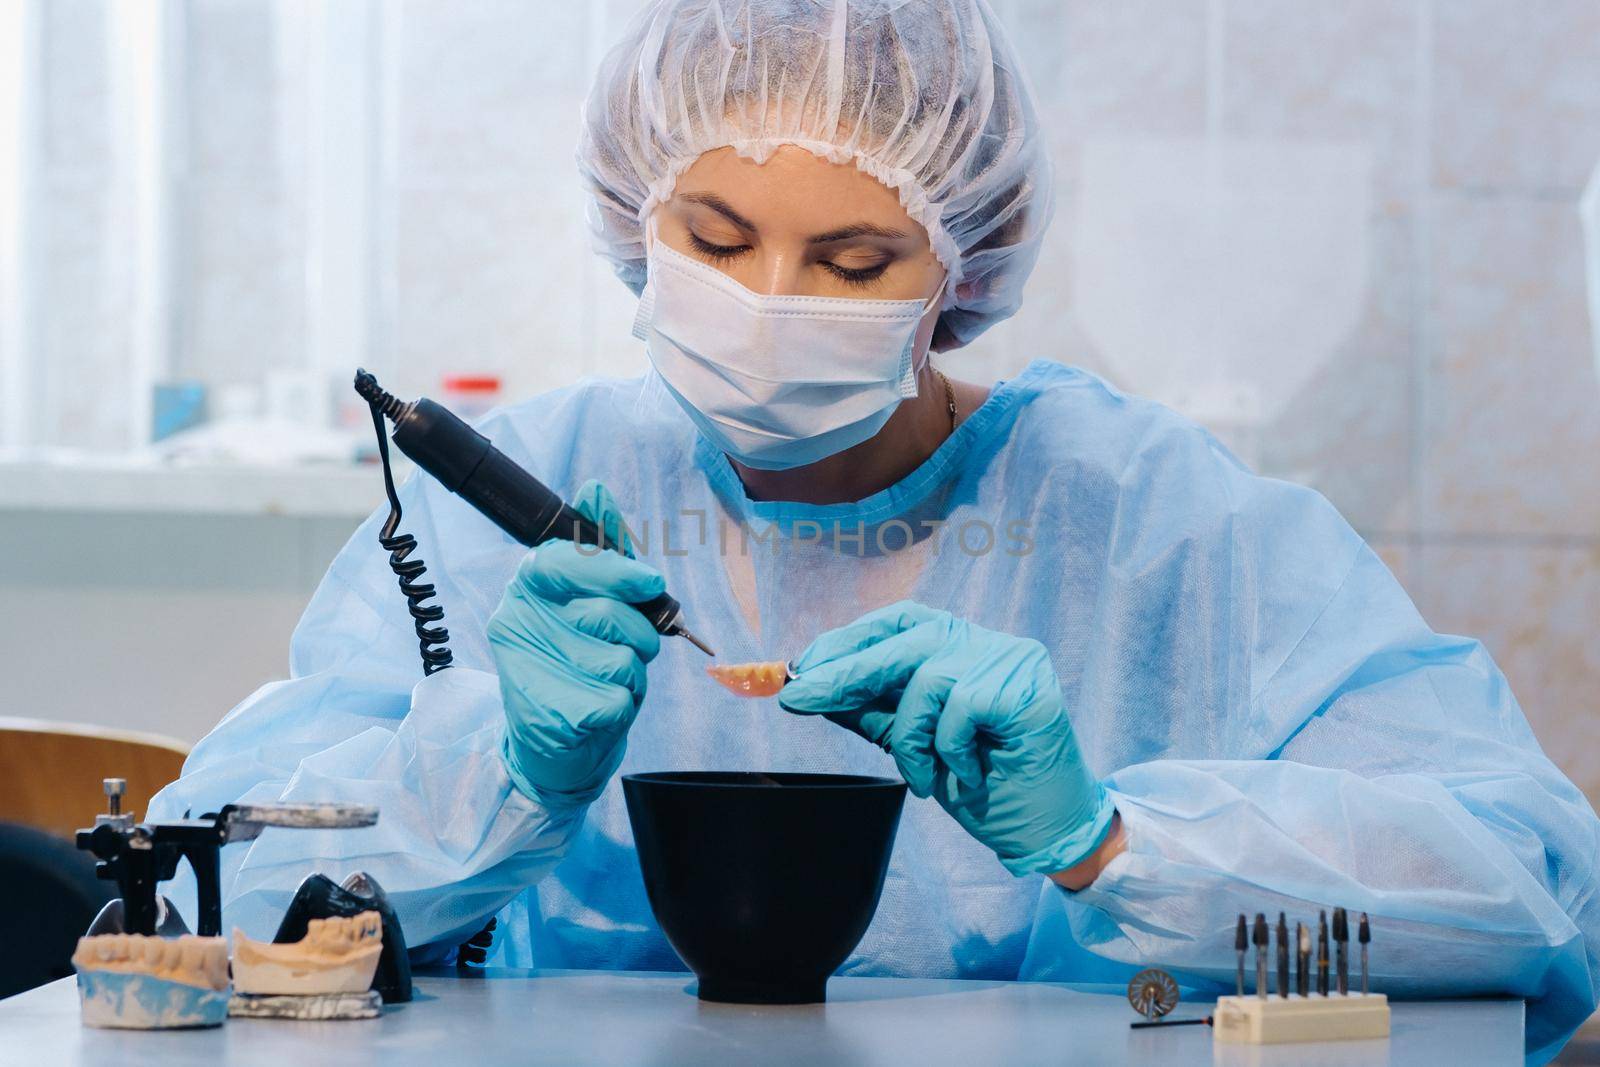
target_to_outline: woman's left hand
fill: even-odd
[[[1084,861],[1104,839],[1116,813],[1106,791],[1083,762],[1047,652],[1039,642],[987,630],[914,602],[903,601],[820,636],[791,665],[796,675],[779,694],[780,704],[791,712],[821,714],[887,749],[914,794],[933,797],[972,835],[990,847],[1013,874],[1059,873]]]

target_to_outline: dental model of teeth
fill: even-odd
[[[71,962],[76,967],[83,1023],[99,1028],[162,1029],[220,1025],[227,1017],[229,973],[227,944],[223,938],[186,935],[176,938],[130,934],[105,934],[80,938]]]
[[[377,911],[367,911],[348,918],[336,917],[309,920],[306,936],[299,942],[282,944],[254,941],[235,928],[233,966],[235,993],[253,995],[310,996],[367,992],[370,988],[382,949],[382,923]]]

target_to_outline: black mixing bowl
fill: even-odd
[[[622,782],[649,902],[670,944],[699,978],[700,999],[744,1003],[811,1003],[824,1001],[827,977],[847,958],[866,930],[880,897],[906,789],[904,782],[872,777],[792,773],[684,772],[625,775]]]

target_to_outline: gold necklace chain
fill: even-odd
[[[949,378],[941,371],[935,368],[934,372],[938,377],[943,385],[952,432],[956,427],[957,409],[953,386]]]

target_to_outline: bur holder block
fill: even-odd
[[[1390,1035],[1390,1011],[1385,994],[1353,994],[1346,995],[1274,996],[1264,999],[1257,996],[1226,996],[1217,998],[1213,1029],[1215,1041],[1233,1044],[1272,1044],[1384,1038]]]

